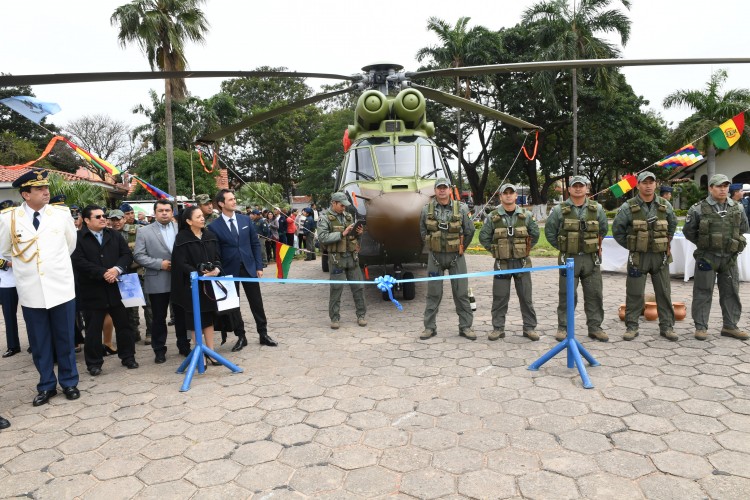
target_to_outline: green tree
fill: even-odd
[[[251,182],[243,185],[237,192],[236,195],[239,202],[246,207],[253,207],[256,205],[267,208],[275,207],[285,203],[282,186],[278,184],[274,184],[270,185],[263,182]]]
[[[65,195],[67,205],[77,205],[80,209],[91,204],[102,206],[107,206],[107,202],[108,198],[107,193],[102,187],[83,181],[76,181],[72,182],[65,180],[62,176],[55,174],[51,174],[48,178],[50,183],[49,190],[51,196]]]
[[[191,180],[194,176],[195,188],[195,193],[207,193],[212,194],[217,192],[216,179],[220,172],[206,173],[201,166],[195,152],[191,151],[174,150],[177,195],[190,197],[193,192]],[[167,182],[167,173],[164,168],[166,161],[166,150],[160,150],[148,154],[139,161],[136,167],[136,174],[145,181],[161,189]],[[129,199],[148,199],[153,197],[139,185]]]
[[[158,69],[162,71],[184,71],[187,67],[187,61],[185,57],[185,41],[203,43],[209,24],[199,7],[205,0],[133,0],[129,3],[118,7],[110,18],[111,24],[119,27],[118,39],[123,47],[130,43],[135,43],[145,54],[152,70]],[[172,99],[181,100],[188,94],[184,79],[165,79],[165,114],[167,181],[169,194],[175,195],[177,191],[175,176],[174,151],[172,132],[173,123],[172,112]]]
[[[342,142],[344,132],[347,126],[352,120],[353,113],[351,109],[339,109],[322,115],[320,127],[313,140],[304,147],[301,171],[301,180],[298,186],[300,192],[311,195],[315,201],[328,200],[335,188],[335,172],[343,160],[344,154]]]
[[[523,16],[523,22],[528,24],[536,37],[538,49],[537,54],[539,60],[601,59],[619,57],[620,53],[616,46],[598,37],[599,34],[618,34],[623,46],[627,43],[630,34],[631,20],[618,9],[608,9],[614,0],[572,0],[572,9],[568,0],[545,0],[526,10]],[[574,175],[578,173],[578,90],[579,78],[577,69],[571,69],[571,99],[572,131],[571,164]],[[553,78],[550,72],[540,72],[535,81],[548,96],[552,96],[551,83]],[[608,87],[609,73],[605,68],[595,70],[596,84]],[[630,0],[619,0],[626,9],[630,9]]]
[[[670,149],[676,149],[706,134],[712,129],[740,112],[750,108],[750,88],[735,89],[722,93],[722,89],[728,77],[727,70],[718,70],[711,75],[705,90],[678,90],[665,97],[663,104],[666,109],[678,106],[686,106],[695,111],[691,116],[679,124],[672,134],[669,141]],[[707,176],[709,180],[715,173],[715,163],[716,149],[711,139],[707,136],[702,138],[697,146],[707,152]],[[742,134],[739,146],[746,151],[750,150],[750,142],[747,138],[747,134]],[[750,129],[746,124],[745,130]]]

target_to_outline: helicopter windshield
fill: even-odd
[[[346,182],[355,182],[363,180],[373,180],[376,176],[371,153],[369,146],[351,150],[348,156],[348,162],[344,178]]]
[[[420,145],[420,167],[419,174],[424,179],[446,177],[443,166],[442,157],[437,147],[430,145]]]
[[[415,172],[416,156],[416,148],[412,145],[400,145],[392,146],[382,146],[374,148],[379,172],[381,177],[409,177],[414,176]]]

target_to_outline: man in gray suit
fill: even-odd
[[[165,200],[159,200],[154,204],[155,222],[138,230],[133,253],[136,262],[145,268],[144,294],[148,294],[151,302],[153,321],[151,329],[152,333],[152,345],[155,355],[155,362],[158,364],[166,362],[166,348],[167,328],[166,319],[170,302],[171,282],[171,256],[175,238],[178,231],[177,223],[172,221],[173,213],[171,202]],[[175,314],[175,326],[177,341],[177,348],[182,355],[187,356],[190,351],[190,342],[187,335],[186,325],[184,315]]]

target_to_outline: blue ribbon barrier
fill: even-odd
[[[395,305],[399,311],[403,311],[403,307],[393,296],[392,287],[397,283],[396,279],[389,275],[387,275],[376,278],[375,283],[378,289],[382,292],[387,292],[390,299]]]
[[[566,266],[558,266],[566,269],[566,294],[567,334],[565,339],[543,356],[529,366],[528,370],[537,371],[542,365],[555,356],[561,351],[567,348],[567,368],[577,367],[582,380],[583,387],[589,389],[594,387],[586,371],[581,355],[586,358],[590,365],[595,367],[600,365],[582,345],[575,337],[575,307],[574,298],[575,292],[574,259],[566,259]]]
[[[197,272],[191,272],[191,286],[193,309],[193,313],[195,332],[195,346],[189,355],[181,364],[177,370],[178,375],[184,373],[187,367],[187,372],[180,391],[185,392],[189,390],[196,367],[201,375],[205,372],[204,355],[207,355],[228,368],[234,373],[241,373],[243,370],[209,348],[203,343],[200,310],[198,278]]]
[[[536,371],[544,364],[563,350],[567,349],[567,368],[577,368],[582,379],[583,387],[588,389],[593,387],[582,360],[581,355],[593,366],[600,365],[575,337],[575,310],[574,297],[575,293],[574,260],[568,258],[565,265],[536,267],[507,270],[498,270],[452,275],[397,280],[388,274],[373,281],[346,281],[351,284],[376,285],[381,292],[387,292],[391,300],[401,312],[404,307],[392,296],[392,288],[397,283],[421,282],[490,276],[562,269],[566,269],[567,335],[565,339],[528,367],[529,371]],[[189,390],[196,367],[201,374],[205,372],[203,355],[207,354],[234,372],[239,374],[243,370],[205,346],[202,341],[202,332],[197,281],[217,281],[275,283],[318,284],[327,285],[340,284],[340,281],[316,279],[241,278],[231,277],[206,277],[191,273],[191,282],[196,338],[196,346],[188,357],[178,368],[177,373],[184,373],[187,366],[187,371],[181,392]]]

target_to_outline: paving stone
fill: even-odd
[[[522,476],[540,469],[539,459],[536,454],[511,448],[487,453],[487,467],[502,474],[507,474],[517,476]]]
[[[459,436],[459,444],[460,446],[485,452],[502,449],[508,445],[508,439],[505,433],[488,429],[469,430]]]
[[[42,449],[53,448],[63,443],[71,438],[71,435],[63,431],[57,431],[41,434],[33,434],[30,438],[23,441],[18,444],[18,447],[25,452],[27,452]]]
[[[294,408],[288,408],[286,409],[273,411],[268,413],[264,416],[263,421],[271,426],[278,427],[291,425],[303,422],[307,418],[308,414],[307,412]]]
[[[363,435],[363,431],[358,430],[346,425],[341,425],[322,429],[314,436],[314,441],[332,448],[336,448],[358,443]]]
[[[593,412],[614,417],[621,417],[635,413],[636,411],[632,404],[633,403],[619,401],[605,400],[589,404],[590,407]]]
[[[141,454],[147,458],[153,460],[178,456],[182,454],[191,444],[189,440],[181,436],[174,436],[157,440],[152,442],[141,450]]]
[[[642,455],[647,455],[665,450],[668,448],[664,441],[659,437],[654,435],[635,431],[625,431],[612,434],[611,438],[615,446],[620,449]]]
[[[203,462],[194,466],[184,477],[193,484],[202,489],[208,487],[226,484],[234,480],[242,470],[242,466],[231,460],[221,459],[217,460]]]
[[[322,428],[335,426],[343,424],[348,419],[348,414],[343,411],[332,409],[310,413],[308,417],[305,419],[305,423],[315,428]]]
[[[285,427],[277,428],[272,434],[272,439],[276,442],[285,446],[301,445],[302,444],[311,442],[317,430],[309,425],[305,424],[296,424]]]
[[[662,435],[675,430],[674,426],[667,418],[637,414],[624,417],[622,418],[630,430],[631,430],[658,435]]]
[[[296,468],[318,465],[325,465],[328,461],[331,452],[330,448],[317,443],[306,443],[306,444],[287,447],[282,452],[278,460],[286,464]]]
[[[436,398],[428,401],[420,402],[417,406],[416,411],[433,416],[442,416],[458,411],[458,405],[456,402],[448,400]]]
[[[706,476],[711,473],[712,469],[711,465],[703,457],[670,450],[665,452],[654,455],[651,458],[655,466],[663,472],[690,479],[699,479]]]
[[[417,431],[412,434],[412,444],[430,451],[441,450],[451,448],[457,444],[457,434],[444,429],[427,429],[423,430]]]
[[[662,475],[652,475],[639,480],[638,484],[643,494],[646,498],[650,498],[664,500],[683,500],[687,498],[703,498],[704,494],[696,482],[685,478]]]
[[[613,450],[596,456],[596,461],[603,471],[618,476],[631,479],[635,479],[654,472],[655,468],[649,459],[637,454],[620,450]]]
[[[135,454],[138,452],[152,441],[140,435],[135,435],[133,436],[127,436],[117,439],[111,439],[105,442],[101,447],[97,449],[97,452],[101,454],[106,458],[118,458]]]
[[[68,455],[49,465],[46,469],[49,473],[56,477],[62,477],[88,473],[105,460],[100,454],[92,451]]]
[[[599,471],[597,464],[593,457],[578,453],[565,450],[558,450],[556,451],[549,451],[539,454],[542,469],[572,478],[576,478]]]
[[[12,474],[42,470],[62,458],[62,454],[56,450],[50,449],[40,449],[21,454],[10,460],[2,466]]]
[[[560,435],[561,445],[565,448],[577,452],[587,454],[593,454],[602,453],[611,449],[612,445],[605,435],[582,430],[577,430],[569,432]]]
[[[692,398],[707,401],[726,401],[732,399],[733,397],[731,393],[723,389],[700,386],[696,386],[688,389],[686,391]]]
[[[456,492],[455,480],[451,475],[445,472],[430,468],[427,468],[403,474],[402,478],[400,491],[409,495],[423,499],[432,499],[442,497]]]
[[[722,404],[718,402],[691,399],[678,403],[679,405],[685,412],[710,417],[717,418],[729,412],[729,410]]]
[[[522,399],[517,399],[515,400],[507,401],[503,403],[503,410],[507,413],[523,417],[538,415],[545,413],[545,408],[543,403]]]
[[[392,427],[385,427],[383,428],[366,431],[363,443],[368,446],[380,449],[384,449],[403,446],[407,444],[409,439],[409,434],[405,431]]]
[[[233,452],[232,459],[245,466],[253,465],[274,460],[278,457],[283,447],[277,443],[269,441],[258,441],[242,445]]]
[[[474,429],[478,429],[482,428],[482,419],[476,416],[458,412],[436,418],[436,425],[441,428],[458,433],[462,433]]]
[[[565,399],[560,399],[547,402],[546,407],[551,414],[568,417],[574,417],[583,415],[588,413],[589,411],[588,407],[584,404],[576,401],[572,401]]]
[[[332,398],[324,396],[317,396],[319,397],[306,398],[299,401],[296,405],[297,408],[303,411],[310,412],[320,411],[333,408],[336,400]]]
[[[231,411],[221,419],[228,424],[237,426],[240,425],[258,422],[264,417],[267,412],[258,408],[250,407],[252,408],[244,408],[239,410]]]
[[[305,495],[311,495],[326,491],[330,491],[339,488],[342,484],[344,473],[333,466],[316,466],[297,470],[288,484],[294,489]]]
[[[263,422],[255,423],[242,425],[234,427],[230,433],[226,434],[227,438],[237,443],[242,444],[258,441],[269,440],[275,428]]]
[[[79,418],[71,415],[59,416],[61,417],[46,418],[31,428],[35,433],[49,433],[67,431],[65,430],[78,422]]]
[[[522,496],[530,498],[552,498],[561,499],[568,498],[573,499],[579,496],[575,482],[573,479],[549,472],[545,471],[540,471],[527,474],[518,478],[518,485]]]
[[[717,451],[721,448],[717,441],[714,437],[682,431],[678,431],[669,434],[663,437],[664,441],[668,446],[672,450],[700,456],[705,456]]]
[[[737,499],[746,497],[750,489],[750,479],[735,476],[713,475],[702,479],[698,482],[710,498],[723,499]]]
[[[653,416],[670,418],[682,413],[684,412],[677,404],[659,399],[645,399],[633,402],[633,405],[639,413]]]
[[[357,429],[363,430],[379,428],[389,425],[390,421],[386,415],[377,411],[364,411],[350,414],[347,424]]]
[[[458,480],[458,493],[467,497],[474,498],[510,498],[518,495],[514,478],[511,476],[504,475],[491,471],[482,470],[461,475]]]
[[[137,473],[137,477],[147,485],[156,484],[169,481],[175,481],[182,478],[195,464],[191,461],[183,457],[174,457],[156,460],[151,460]]]
[[[627,426],[622,418],[611,417],[606,415],[594,414],[589,414],[576,418],[579,429],[591,432],[604,434],[607,435],[627,430]]]
[[[483,454],[477,451],[459,447],[455,447],[449,449],[435,452],[432,461],[433,467],[455,474],[462,474],[483,468]]]
[[[184,421],[176,420],[177,421],[162,422],[153,424],[141,432],[142,435],[153,440],[158,440],[173,436],[180,436],[189,427],[189,423]],[[118,424],[123,424],[128,422],[118,422]]]
[[[738,431],[746,432],[750,432],[750,416],[746,415],[730,413],[722,416],[719,419],[723,425],[730,429]]]
[[[384,495],[398,491],[398,475],[381,467],[373,466],[369,466],[351,471],[347,476],[344,483],[345,490],[352,493],[369,497],[377,495]]]
[[[183,455],[194,462],[199,463],[222,459],[229,458],[234,450],[238,447],[237,443],[225,438],[218,438],[199,442],[192,445],[186,449]]]
[[[747,469],[748,454],[727,450],[721,450],[707,457],[708,460],[719,472],[746,478],[750,478],[750,470]]]
[[[138,498],[152,499],[175,498],[191,498],[198,490],[195,486],[184,480],[176,480],[178,481],[173,481],[146,486],[145,488],[138,493]]]
[[[672,418],[672,423],[678,428],[685,431],[708,435],[716,434],[725,430],[727,430],[720,421],[714,418],[697,415],[687,414],[680,414]]]
[[[419,448],[412,446],[403,446],[405,447],[389,448],[383,452],[380,459],[380,465],[396,472],[406,472],[426,468],[430,463],[432,455],[428,452]]]
[[[244,468],[236,479],[236,483],[246,489],[252,492],[258,492],[278,489],[286,486],[295,469],[277,462],[268,462]]]
[[[577,479],[578,485],[583,497],[588,498],[600,498],[604,499],[611,498],[621,500],[641,500],[643,497],[638,487],[632,481],[616,475],[601,472]]]
[[[85,492],[96,484],[95,480],[90,476],[86,474],[79,474],[61,477],[56,477],[40,487],[34,493],[34,498],[41,500],[56,500],[62,498],[81,498]]]

